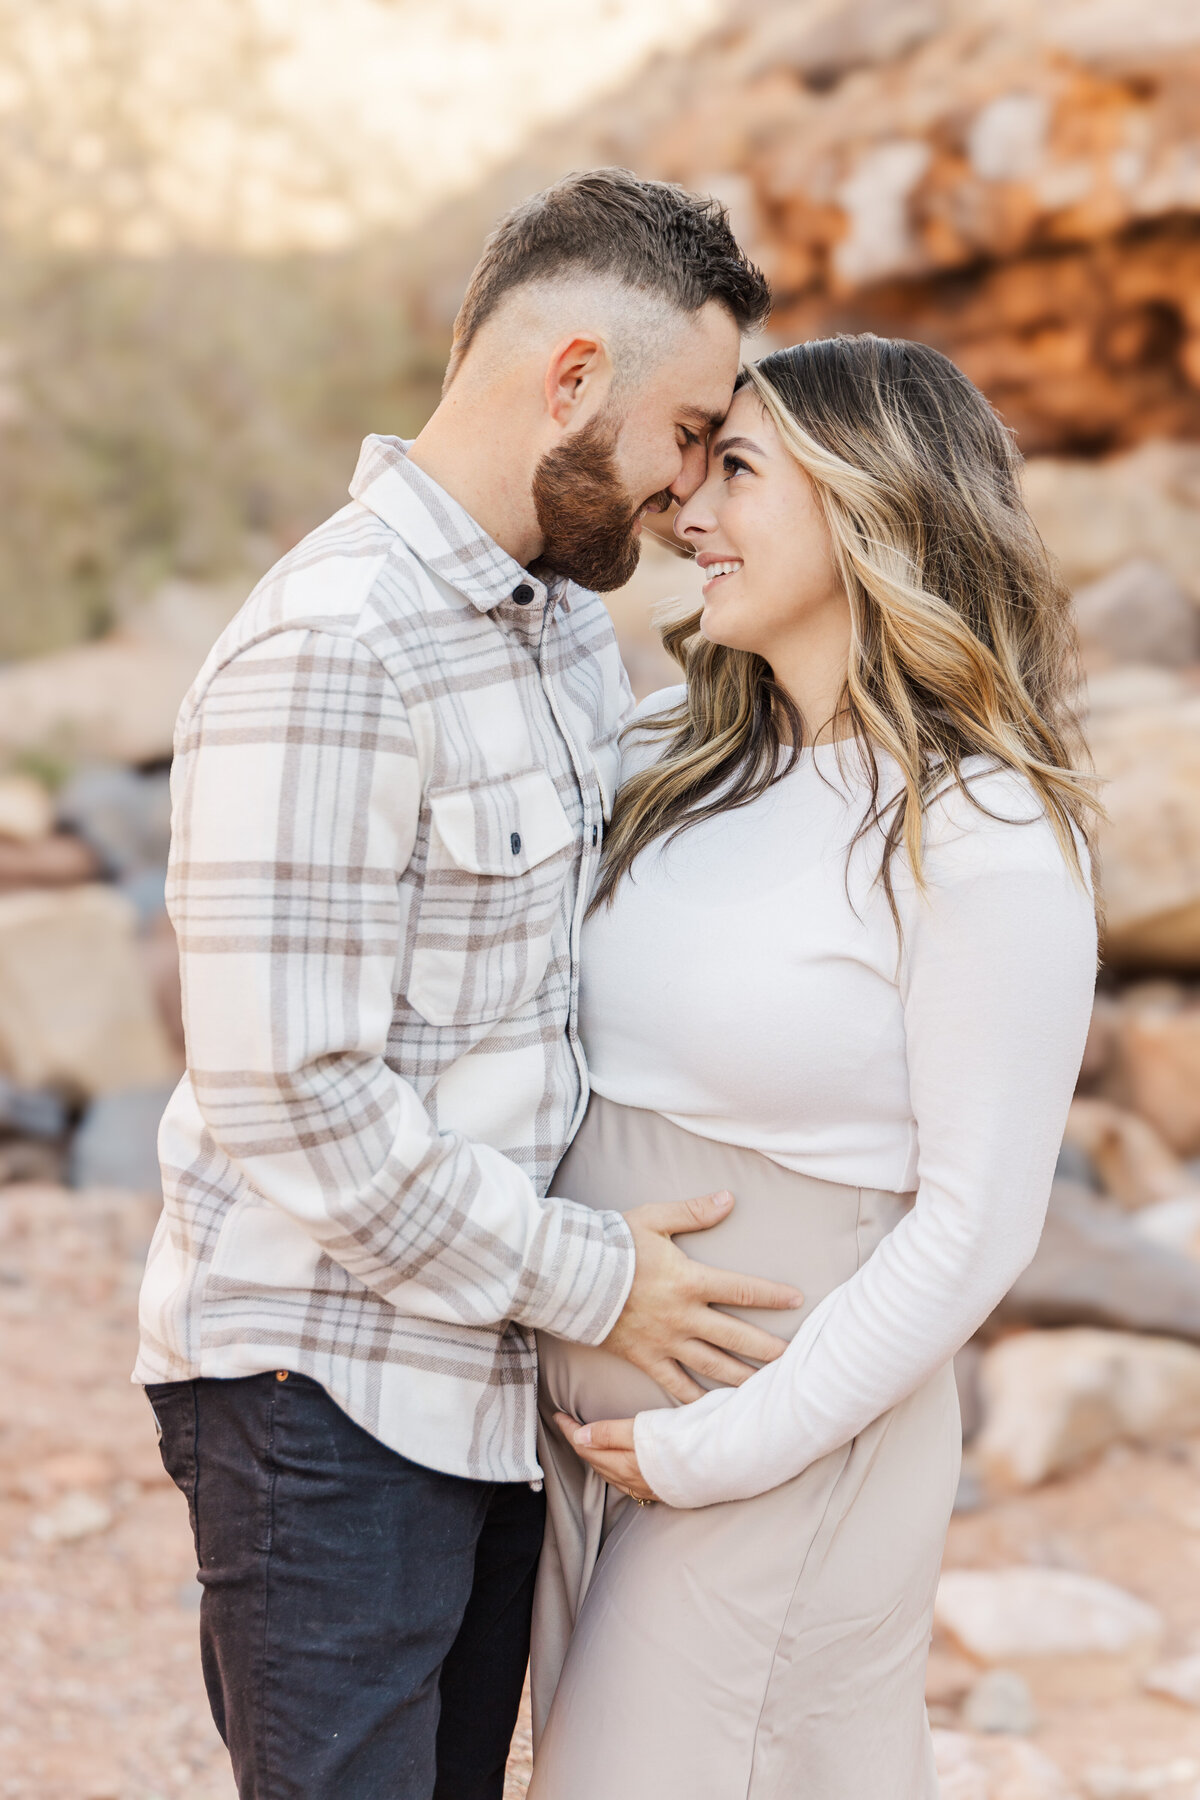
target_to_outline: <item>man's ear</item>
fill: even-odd
[[[572,429],[602,409],[610,393],[613,370],[611,355],[606,341],[597,334],[581,333],[562,341],[552,352],[545,374],[545,399],[549,416],[563,429]]]

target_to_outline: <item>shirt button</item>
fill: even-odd
[[[535,597],[535,592],[532,586],[524,582],[517,585],[513,591],[512,598],[515,603],[522,606],[530,604]]]
[[[599,830],[598,825],[594,824],[592,830],[592,846],[597,847],[599,836]]]
[[[516,855],[520,853],[522,846],[522,840],[519,832],[513,832],[510,837],[510,845],[512,853]]]

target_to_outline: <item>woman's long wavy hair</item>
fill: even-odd
[[[1087,844],[1094,799],[1071,694],[1078,674],[1070,600],[1021,498],[1018,455],[1012,438],[981,393],[951,361],[926,345],[863,334],[809,342],[772,353],[740,374],[738,387],[752,386],[779,436],[814,485],[851,609],[851,649],[838,720],[857,741],[870,778],[870,804],[858,837],[879,828],[884,840],[880,876],[898,925],[891,864],[900,847],[921,885],[923,818],[931,797],[952,780],[972,799],[963,760],[979,755],[1024,777],[1035,792],[1071,866],[1082,879],[1076,831]],[[620,789],[608,835],[594,907],[606,904],[640,852],[658,838],[755,799],[791,768],[802,745],[801,717],[761,656],[704,640],[696,612],[662,626],[663,643],[687,675],[686,700],[638,726],[665,739],[662,758]],[[902,785],[881,782],[878,751],[895,759]]]

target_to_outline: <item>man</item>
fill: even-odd
[[[772,1284],[706,1275],[669,1237],[717,1222],[729,1197],[602,1214],[546,1192],[586,1104],[586,1074],[576,1031],[577,941],[615,783],[628,691],[602,601],[636,566],[641,515],[687,498],[703,477],[706,432],[728,407],[742,332],[766,315],[768,292],[713,204],[612,169],[569,178],[515,210],[490,239],[460,311],[443,400],[415,442],[368,438],[345,507],[271,570],[212,652],[183,708],[177,733],[170,902],[181,951],[189,1066],[160,1132],[165,1204],[143,1287],[138,1379],[148,1385],[168,1470],[187,1496],[198,1552],[204,1677],[243,1795],[260,1800],[498,1800],[526,1659],[533,1573],[542,1526],[532,1329],[608,1345],[684,1400],[698,1391],[686,1369],[733,1381],[782,1347],[707,1303],[792,1306],[796,1295]]]

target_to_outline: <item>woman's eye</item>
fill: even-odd
[[[722,460],[723,471],[726,481],[739,472],[751,472],[748,465],[742,459],[731,453],[727,453]]]

